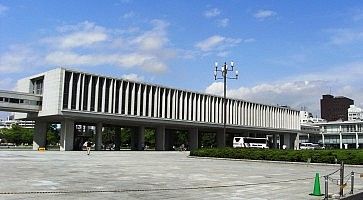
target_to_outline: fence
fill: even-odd
[[[350,183],[350,189],[349,194],[353,194],[354,193],[354,189],[355,175],[360,175],[358,176],[363,177],[363,173],[359,173],[354,171],[352,171],[346,175],[344,173],[344,164],[343,161],[340,165],[340,168],[333,172],[324,176],[324,189],[325,187],[324,199],[328,199],[330,198],[329,191],[329,183],[336,184],[339,189],[339,196],[342,197],[344,196],[344,188],[348,186],[348,183]],[[339,177],[336,177],[338,172],[339,172]]]

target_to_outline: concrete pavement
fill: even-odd
[[[32,151],[0,151],[0,199],[113,199],[244,199],[252,199],[256,200],[271,199],[321,199],[321,197],[309,196],[313,189],[314,178],[316,171],[323,175],[334,172],[339,166],[308,165],[277,163],[239,161],[210,159],[188,158],[189,152],[124,151],[93,151],[89,157],[84,151],[63,152],[57,151],[36,152]],[[356,180],[356,191],[363,191],[363,182],[357,175]],[[339,187],[331,180],[329,189],[331,193],[338,193]],[[346,167],[346,173],[352,171],[363,172],[363,168],[357,167]],[[321,191],[324,192],[324,182],[321,178]],[[349,183],[345,189],[346,193],[350,190]]]

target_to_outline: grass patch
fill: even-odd
[[[201,149],[192,150],[189,155],[193,156],[206,157],[227,158],[241,159],[260,160],[282,161],[297,162],[307,162],[310,157],[312,163],[329,163],[333,164],[337,161],[339,164],[342,160],[345,164],[362,165],[363,163],[363,150],[328,150],[324,149],[318,150],[291,150],[269,149],[263,149],[241,148],[205,148]]]

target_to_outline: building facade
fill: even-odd
[[[346,121],[342,122],[333,122],[319,123],[321,139],[319,141],[323,146],[343,149],[344,148],[363,148],[363,121]]]
[[[323,95],[321,101],[320,99],[321,113],[321,118],[322,118],[328,121],[336,121],[340,120],[343,121],[347,121],[348,119],[348,109],[350,105],[354,105],[354,101],[353,100],[346,97],[340,96],[335,97],[331,95]]]
[[[61,122],[61,150],[72,150],[74,139],[74,127],[76,123],[92,124],[96,131],[96,148],[101,145],[103,139],[99,135],[104,124],[115,126],[125,125],[137,127],[138,132],[135,136],[139,147],[143,142],[144,127],[152,127],[156,129],[157,150],[165,150],[165,129],[184,129],[190,131],[190,145],[192,149],[198,147],[198,131],[216,132],[218,146],[224,146],[226,137],[223,133],[223,97],[144,83],[92,74],[62,68],[58,68],[47,72],[20,80],[17,85],[17,92],[28,93],[41,96],[41,103],[39,111],[25,114],[17,114],[16,118],[21,118],[35,120],[35,127],[34,148],[45,145],[44,129],[47,123],[54,122]],[[228,132],[235,134],[251,132],[262,134],[280,135],[285,141],[286,145],[291,148],[294,146],[296,135],[300,130],[300,122],[299,111],[284,107],[260,104],[237,99],[227,98],[226,121]]]
[[[350,105],[349,109],[348,110],[348,121],[363,121],[363,109],[358,107],[354,105]]]

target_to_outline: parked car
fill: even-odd
[[[319,144],[309,143],[302,143],[301,142],[300,147],[301,150],[308,149],[320,149],[321,148]]]

